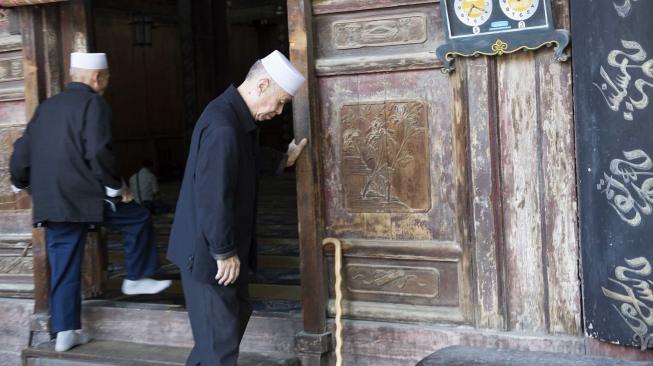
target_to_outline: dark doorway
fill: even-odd
[[[123,267],[123,254],[119,234],[109,232],[108,290],[104,297],[115,301],[146,302],[184,305],[177,269],[165,260],[165,251],[186,157],[188,142],[195,121],[207,103],[217,96],[230,84],[240,84],[252,63],[276,49],[288,55],[286,3],[278,0],[228,1],[188,0],[94,0],[93,4],[94,48],[99,52],[107,52],[112,73],[110,87],[105,95],[113,110],[115,148],[121,165],[121,173],[126,180],[139,169],[143,160],[152,160],[159,181],[161,209],[153,215],[158,234],[160,254],[163,265],[158,277],[176,280],[173,288],[157,296],[123,296],[119,291]],[[300,314],[299,255],[298,251],[295,176],[293,170],[287,170],[282,177],[262,178],[259,207],[259,271],[253,278],[250,290],[256,310]],[[261,125],[261,144],[282,151],[293,138],[291,108],[287,108],[282,115]]]

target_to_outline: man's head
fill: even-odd
[[[106,55],[103,53],[71,53],[71,62],[70,75],[72,81],[86,84],[99,94],[103,94],[108,85],[110,76]]]
[[[238,88],[255,120],[260,121],[268,120],[281,113],[285,104],[291,101],[293,96],[304,81],[304,78],[280,52],[275,51],[263,59],[256,62],[251,68],[243,84]]]

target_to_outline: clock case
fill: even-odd
[[[474,57],[482,55],[492,56],[508,54],[523,51],[535,50],[545,46],[554,48],[554,60],[561,62],[567,61],[567,56],[564,52],[569,43],[570,37],[569,32],[565,30],[555,30],[554,25],[550,0],[542,0],[540,6],[546,7],[545,15],[547,27],[534,29],[527,28],[508,31],[496,31],[491,34],[477,34],[462,38],[451,38],[449,34],[450,22],[448,8],[454,6],[454,0],[441,0],[441,11],[446,42],[436,49],[436,55],[443,64],[442,72],[448,73],[454,70],[453,62],[456,57]],[[500,11],[500,0],[492,0],[494,11]]]

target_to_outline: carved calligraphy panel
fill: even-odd
[[[408,15],[399,15],[383,17],[334,22],[333,25],[334,44],[336,49],[351,49],[374,46],[380,46],[421,43],[427,41],[426,16],[423,14],[410,14]]]
[[[402,296],[411,296],[425,298],[435,298],[438,296],[439,282],[439,271],[434,268],[396,266],[349,264],[345,269],[347,278],[350,280],[347,284],[347,290],[353,294],[384,294]]]
[[[583,291],[585,331],[588,336],[608,342],[645,348],[653,347],[651,340],[653,331],[653,279],[650,261],[653,257],[653,217],[653,161],[650,156],[653,151],[653,108],[649,100],[653,95],[653,25],[649,18],[653,11],[653,2],[646,0],[610,0],[610,1],[586,3],[572,2],[572,35],[583,40],[574,44],[574,87],[579,189],[581,244],[583,259]]]
[[[459,304],[458,297],[458,289],[455,285],[458,281],[458,263],[454,261],[411,261],[389,260],[377,258],[348,258],[343,267],[344,285],[343,294],[345,300],[371,302],[405,304],[423,306],[427,305],[454,306]],[[333,270],[332,262],[330,258],[329,273]]]
[[[342,126],[341,161],[347,209],[353,212],[426,212],[430,207],[428,149],[426,107],[421,101],[389,101],[344,105],[340,110],[340,122]]]

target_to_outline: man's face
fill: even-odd
[[[269,120],[282,113],[284,105],[292,100],[292,97],[281,88],[273,84],[268,80],[266,79],[259,81],[258,88],[259,93],[257,107],[254,117],[256,121],[264,121]]]

